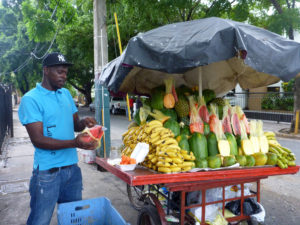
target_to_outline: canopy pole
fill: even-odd
[[[105,87],[101,86],[102,92],[102,110],[101,108],[102,116],[102,126],[105,127],[105,123],[104,108],[105,104],[104,103],[104,88]],[[106,158],[106,152],[105,137],[105,133],[104,131],[103,138],[103,142],[104,158]],[[102,62],[101,69],[103,68],[103,59],[104,61],[103,57],[104,55],[103,51],[103,48],[101,48],[101,52]],[[101,46],[103,46],[102,39],[103,39],[102,36],[103,38],[102,33],[102,28],[101,31]],[[101,72],[103,71],[99,71]]]
[[[201,99],[202,95],[202,67],[199,67],[198,82],[199,82],[198,85],[199,96]]]
[[[120,36],[119,28],[118,24],[117,15],[118,14],[114,13],[115,20],[117,33],[119,46],[120,54],[121,56],[122,52],[122,48]],[[129,97],[127,92],[126,97],[126,101],[128,116],[128,120],[131,121],[131,112],[129,104]]]

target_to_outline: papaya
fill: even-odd
[[[163,99],[164,100],[165,91],[160,87],[161,88],[158,88],[154,89],[153,93],[151,95],[151,108],[159,110],[163,109],[164,105]]]
[[[219,154],[218,145],[217,138],[216,140],[216,135],[212,132],[210,132],[207,137],[207,141],[208,153],[209,156],[214,156],[218,154]]]
[[[234,155],[234,156],[238,155],[238,149],[236,140],[234,136],[230,133],[225,133],[225,135],[229,143],[230,147],[230,155]]]
[[[194,132],[189,140],[189,145],[190,149],[193,153],[196,159],[195,158],[195,162],[196,164],[200,162],[201,159],[204,159],[208,157],[207,141],[204,135],[200,133]]]
[[[189,137],[191,135],[190,131],[189,126],[184,126],[184,127],[180,129],[180,134],[182,135],[186,135],[184,136]]]

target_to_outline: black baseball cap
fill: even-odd
[[[72,66],[73,64],[67,61],[64,55],[60,53],[56,52],[52,52],[54,53],[49,53],[43,60],[43,67],[56,66],[63,65],[68,66]]]

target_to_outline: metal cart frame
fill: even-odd
[[[300,166],[289,167],[285,169],[281,169],[278,167],[271,166],[259,167],[235,168],[225,169],[212,171],[190,172],[170,174],[161,174],[143,167],[138,167],[133,171],[122,171],[118,168],[107,163],[107,159],[96,157],[96,163],[109,172],[113,174],[131,186],[162,184],[171,192],[180,192],[180,225],[184,225],[187,218],[185,211],[188,209],[202,206],[202,214],[201,225],[205,225],[205,206],[211,204],[222,203],[222,211],[224,216],[225,205],[228,201],[241,200],[241,215],[226,219],[230,222],[244,220],[250,217],[243,214],[243,203],[246,198],[256,197],[257,201],[260,202],[260,180],[265,179],[269,176],[292,174],[296,174],[299,170]],[[207,189],[221,187],[222,191],[223,200],[211,202],[206,202],[205,195]],[[150,193],[146,195],[156,207],[162,225],[168,224],[165,218],[166,215],[156,195]],[[185,205],[186,193],[187,193],[193,191],[202,191],[202,204]],[[226,198],[225,193],[225,187],[231,185],[241,185],[241,196],[234,198]],[[244,184],[256,182],[257,192],[246,196],[244,194]]]

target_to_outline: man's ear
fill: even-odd
[[[49,70],[49,68],[45,66],[43,68],[43,74],[46,75],[48,74]]]

